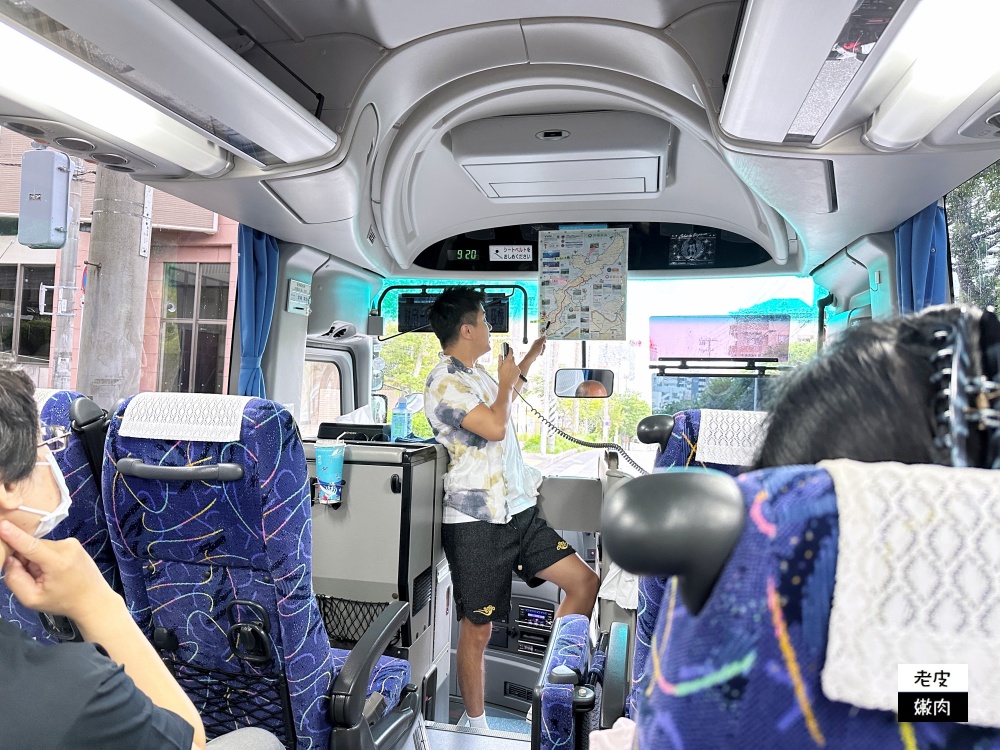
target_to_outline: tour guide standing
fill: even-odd
[[[483,294],[469,287],[447,288],[430,307],[429,322],[444,349],[439,362],[431,371],[425,384],[425,411],[436,438],[450,453],[449,469],[445,477],[442,542],[451,569],[460,628],[457,656],[458,681],[465,708],[462,724],[485,729],[485,650],[492,633],[492,622],[506,622],[510,607],[512,571],[533,587],[548,579],[564,590],[565,596],[555,616],[573,613],[592,615],[600,580],[567,543],[538,516],[536,501],[541,472],[525,464],[510,421],[511,403],[527,379],[528,370],[545,347],[545,336],[537,339],[519,364],[512,355],[500,359],[496,381],[476,361],[491,350],[490,327],[485,318]]]

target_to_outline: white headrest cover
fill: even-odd
[[[56,389],[44,388],[36,388],[34,394],[37,407],[40,409],[51,396],[58,391]]]
[[[155,439],[215,442],[234,442],[240,439],[244,410],[251,397],[208,394],[162,393],[141,393],[134,397],[127,406],[118,433],[124,437]]]
[[[753,461],[763,438],[762,425],[766,414],[762,412],[702,409],[696,452],[696,459],[700,462],[737,466],[749,466]]]
[[[838,553],[822,688],[827,698],[865,708],[897,711],[898,664],[967,664],[970,724],[1000,728],[1000,671],[1000,589],[995,582],[1000,555],[1000,487],[995,470],[835,460],[818,464],[830,473],[836,489],[839,520]]]

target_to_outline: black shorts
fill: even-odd
[[[497,524],[481,521],[442,525],[442,543],[451,571],[458,619],[465,617],[477,625],[493,621],[506,621],[510,608],[512,571],[531,586],[538,586],[544,581],[536,577],[539,572],[566,557],[575,554],[575,550],[540,518],[536,506],[515,515],[508,524]]]

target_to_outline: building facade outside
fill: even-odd
[[[153,228],[150,250],[140,390],[227,393],[235,307],[238,254],[238,223],[157,190],[153,199]],[[23,247],[16,241],[21,155],[32,148],[30,139],[0,127],[0,353],[14,358],[39,387],[51,387],[53,353],[53,286],[60,277],[60,250],[40,250]],[[86,281],[92,269],[87,266],[95,178],[94,165],[88,163],[82,181],[81,226],[76,265],[76,281],[73,309],[65,313],[73,316],[74,342],[71,383],[75,385],[80,348],[100,344],[81,339],[82,312],[86,302]]]

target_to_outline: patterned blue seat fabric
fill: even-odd
[[[651,637],[659,614],[660,604],[671,581],[666,578],[644,576],[639,579],[639,594],[632,674],[632,687],[626,707],[626,715],[636,718],[639,688],[649,667],[648,660]],[[654,471],[663,471],[673,468],[699,467],[719,470],[736,477],[744,468],[738,466],[700,462],[697,458],[697,451],[701,414],[700,410],[689,410],[675,413],[673,429],[664,450],[658,453],[654,466]],[[675,617],[685,617],[683,606],[678,599],[674,612]]]
[[[121,404],[110,425],[104,469],[105,498],[114,549],[119,559],[127,602],[137,623],[158,646],[203,717],[210,737],[244,726],[260,726],[273,732],[289,747],[326,749],[331,739],[330,692],[349,652],[331,648],[312,587],[310,494],[304,453],[292,415],[279,404],[258,398],[244,401],[239,439],[210,442],[122,436],[122,420],[132,399]],[[116,466],[130,456],[159,467],[193,467],[230,462],[244,467],[242,478],[232,481],[143,479],[121,473]],[[395,706],[411,674],[408,662],[382,656],[369,681],[368,694],[378,690],[386,699],[386,710]],[[251,637],[238,641],[248,658],[237,656],[226,637],[232,624],[256,625],[257,650]]]
[[[540,740],[541,750],[553,750],[557,748],[568,750],[577,747],[576,719],[573,708],[573,701],[576,684],[554,684],[546,680],[542,686]],[[543,676],[549,675],[554,668],[564,666],[573,670],[583,678],[590,670],[589,618],[583,615],[571,614],[559,618],[553,630],[554,643],[550,647],[550,658],[543,666]]]
[[[974,748],[980,750],[1000,748],[1000,731],[959,724],[931,723],[897,723],[894,713],[862,709],[824,698],[819,678],[824,665],[837,555],[838,517],[833,483],[827,471],[814,466],[767,469],[742,475],[738,480],[749,512],[746,528],[704,608],[697,616],[678,616],[675,587],[669,587],[654,631],[650,673],[641,692],[638,716],[640,748],[702,748],[757,747],[796,749],[820,747],[860,750]]]
[[[121,584],[116,560],[108,535],[99,479],[93,475],[82,440],[79,435],[70,431],[67,449],[54,454],[56,461],[65,478],[72,501],[69,516],[51,532],[48,538],[55,539],[77,538],[97,564],[105,578],[114,590],[121,592]],[[0,571],[0,618],[13,622],[39,641],[58,642],[43,627],[37,613],[22,606],[13,596],[2,580]],[[71,390],[46,392],[40,406],[40,421],[44,424],[61,426],[70,430],[71,420],[69,410],[72,403],[83,396]]]

